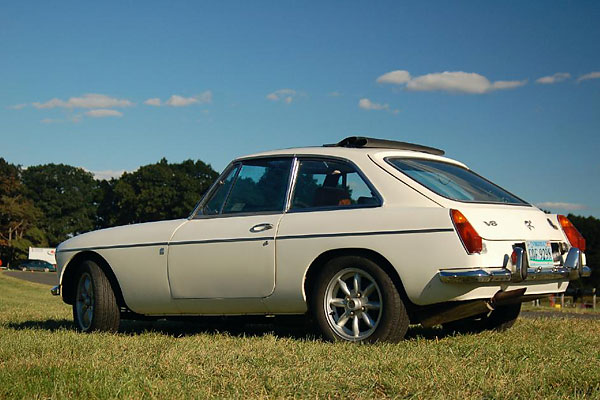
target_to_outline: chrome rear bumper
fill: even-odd
[[[506,257],[505,264],[503,268],[479,268],[440,270],[439,275],[441,281],[445,283],[477,283],[510,282],[537,281],[573,280],[583,277],[589,277],[592,271],[589,267],[582,265],[582,259],[580,250],[576,248],[570,248],[563,266],[558,266],[551,268],[528,268],[527,261],[523,249],[515,247],[513,257]]]

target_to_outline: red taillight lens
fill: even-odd
[[[481,253],[483,248],[482,239],[464,215],[460,211],[452,209],[451,212],[451,217],[455,226],[457,232],[462,241],[466,248],[469,254],[477,253]]]
[[[586,246],[586,242],[584,238],[567,217],[563,215],[558,215],[558,219],[563,230],[569,241],[572,246],[577,248],[583,252],[585,252]]]

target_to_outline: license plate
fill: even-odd
[[[529,266],[533,268],[540,267],[551,267],[554,265],[551,244],[549,241],[527,241],[526,245],[529,259]]]

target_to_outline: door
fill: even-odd
[[[223,176],[201,207],[197,215],[179,228],[172,237],[168,247],[168,274],[172,297],[183,299],[232,298],[255,298],[267,296],[273,292],[275,283],[275,237],[284,209],[292,162],[291,158],[249,160],[233,165]]]

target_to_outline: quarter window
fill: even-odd
[[[213,193],[212,197],[207,201],[202,209],[202,215],[215,215],[220,213],[224,202],[229,192],[236,175],[240,165],[235,165],[237,166],[232,167],[229,172],[225,174],[225,177],[218,182],[217,187]]]
[[[381,204],[378,197],[374,194],[355,168],[350,163],[334,160],[301,160],[299,166],[291,208],[295,210],[314,208],[343,208],[355,206],[372,206]]]

